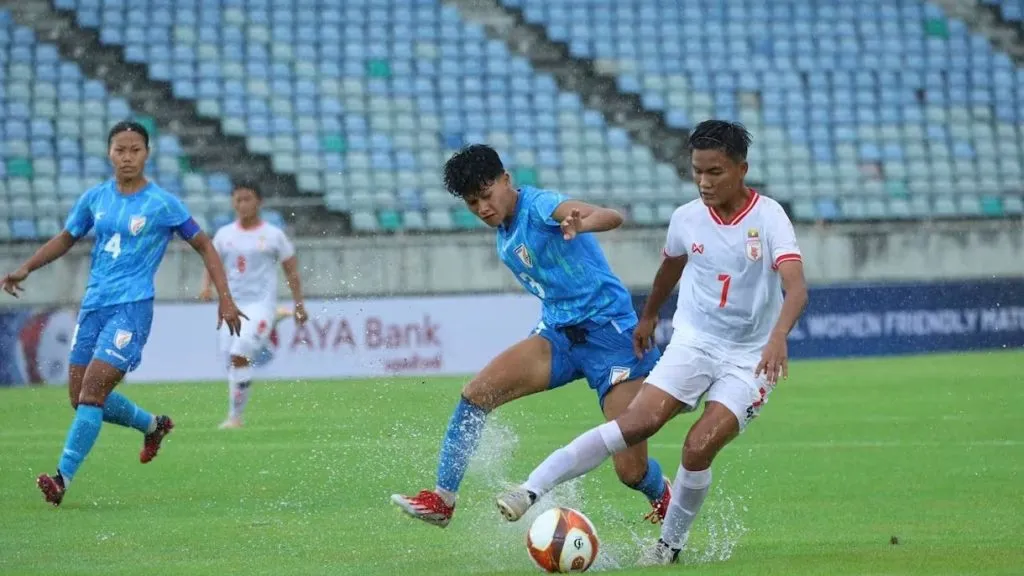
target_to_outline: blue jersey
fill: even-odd
[[[554,192],[525,186],[519,189],[519,199],[511,223],[498,227],[497,248],[499,256],[525,289],[542,300],[542,320],[545,326],[552,328],[575,325],[588,321],[602,324],[615,321],[622,330],[636,325],[636,315],[629,292],[612,272],[596,237],[592,234],[582,234],[569,241],[564,240],[559,223],[552,218],[556,207],[569,198]]]
[[[91,310],[113,305],[152,299],[155,293],[154,278],[172,234],[176,232],[184,239],[190,239],[200,231],[184,204],[177,198],[150,181],[137,193],[126,195],[120,193],[114,180],[110,180],[87,191],[77,202],[68,216],[65,228],[74,238],[80,238],[95,228],[95,243],[91,254],[92,260],[89,280],[81,306],[81,310]]]

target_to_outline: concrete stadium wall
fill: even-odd
[[[809,280],[815,284],[904,280],[973,279],[1024,275],[1024,227],[1020,222],[1002,221],[910,223],[878,225],[804,226],[797,229]],[[486,233],[329,239],[308,238],[296,239],[308,297],[317,297],[467,293],[519,291],[518,285],[496,257],[493,234]],[[665,231],[660,229],[614,231],[601,238],[612,267],[632,289],[648,288],[659,262]],[[4,299],[4,305],[77,303],[87,282],[90,244],[82,244],[60,261],[33,275],[25,285],[26,291],[20,300]],[[182,301],[195,299],[203,271],[200,259],[184,243],[175,241],[157,275],[157,297],[161,300]],[[38,246],[34,245],[5,245],[0,254],[0,270],[12,270]],[[282,283],[282,298],[288,295]]]

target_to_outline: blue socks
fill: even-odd
[[[486,414],[485,410],[471,403],[465,397],[461,397],[450,419],[441,449],[437,474],[437,487],[453,495],[457,493],[468,466],[469,461],[476,449],[486,421]],[[661,467],[657,460],[649,457],[647,471],[643,479],[632,488],[644,494],[649,501],[657,501],[664,495],[665,484]]]
[[[661,467],[657,460],[648,457],[648,464],[647,471],[643,479],[637,484],[630,487],[645,495],[649,501],[657,501],[663,496],[665,488],[665,483]]]
[[[109,394],[103,408],[103,421],[114,424],[135,429],[143,433],[148,433],[154,419],[152,415],[140,408],[118,392],[114,391]]]
[[[66,485],[70,483],[81,464],[95,443],[101,428],[104,412],[103,408],[91,405],[80,404],[76,411],[76,415],[67,435],[63,452],[58,465],[58,471]]]
[[[463,396],[460,400],[451,417],[441,449],[437,475],[437,487],[454,495],[458,490],[467,468],[469,460],[476,449],[485,424],[486,412],[481,408],[471,403]]]

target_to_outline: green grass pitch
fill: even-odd
[[[495,511],[492,499],[505,481],[520,480],[548,453],[599,421],[595,399],[583,383],[516,402],[497,411],[466,481],[456,518],[446,531],[407,519],[387,501],[390,493],[431,487],[439,443],[461,384],[459,379],[257,383],[245,430],[217,431],[227,404],[224,384],[126,385],[122,391],[144,407],[174,415],[178,426],[153,464],[139,465],[140,434],[107,425],[59,510],[45,504],[34,484],[36,474],[53,471],[71,415],[63,388],[0,390],[0,574],[75,574],[110,575],[333,574],[376,575],[536,573],[523,548],[526,523],[506,524]],[[656,536],[656,527],[641,522],[647,507],[641,496],[619,485],[609,464],[556,493],[556,502],[579,508],[595,522],[604,552],[596,569],[620,568],[624,574],[765,575],[1022,574],[1024,558],[1024,352],[796,363],[757,421],[717,460],[713,489],[680,568],[632,571],[639,544]],[[679,460],[679,446],[693,415],[679,417],[652,440],[652,451],[673,474]]]

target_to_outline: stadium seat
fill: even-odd
[[[706,116],[739,117],[754,133],[750,175],[762,177],[771,190],[788,191],[806,183],[807,174],[815,174],[819,187],[837,189],[850,201],[820,204],[800,203],[797,218],[815,219],[837,208],[837,217],[865,218],[896,209],[901,215],[926,213],[919,202],[887,204],[872,200],[880,190],[872,183],[875,171],[883,167],[889,190],[908,190],[910,182],[927,174],[938,188],[960,190],[978,174],[990,174],[992,192],[1009,190],[1004,182],[1019,180],[1024,135],[1020,130],[1024,77],[1007,56],[994,51],[987,39],[970,31],[962,22],[946,16],[935,4],[919,0],[894,3],[883,0],[864,0],[855,11],[844,3],[802,3],[795,0],[738,0],[728,13],[716,5],[699,8],[654,0],[626,0],[618,3],[613,17],[605,1],[587,0],[573,4],[572,18],[563,5],[542,0],[501,0],[506,6],[520,10],[526,22],[547,28],[549,36],[566,42],[572,55],[610,63],[604,67],[622,92],[639,94],[646,110],[664,112],[667,125],[685,129]],[[1019,23],[1024,7],[1019,0],[983,0],[999,9],[1006,20]],[[972,199],[953,207],[959,215],[980,213]],[[948,165],[952,159],[966,162],[952,171],[934,170],[935,164]],[[981,214],[996,214],[996,202],[981,203]],[[933,167],[920,170],[918,161],[933,159]],[[811,171],[792,169],[807,160]],[[758,19],[736,20],[739,16],[759,14]],[[633,25],[641,13],[648,25]],[[735,42],[719,41],[724,36],[743,39]],[[987,161],[995,170],[981,172]]]
[[[145,65],[151,78],[170,82],[175,96],[193,101],[202,115],[218,120],[224,133],[244,138],[251,152],[271,155],[276,172],[295,175],[300,191],[322,199],[329,210],[362,210],[371,215],[377,229],[417,226],[433,229],[460,229],[478,226],[437,190],[437,169],[447,155],[468,142],[485,141],[497,146],[517,182],[580,192],[586,198],[624,205],[634,223],[663,223],[682,183],[673,169],[584,102],[440,0],[362,0],[343,10],[337,0],[303,0],[303,6],[337,24],[320,26],[299,16],[288,1],[244,0],[209,4],[175,0],[130,6],[122,0],[56,0],[105,43],[122,47],[127,60]],[[911,218],[929,214],[996,217],[1011,212],[1022,184],[1024,156],[1024,76],[1008,56],[925,0],[802,3],[797,0],[745,0],[702,8],[656,0],[624,0],[610,9],[607,0],[579,0],[568,5],[544,0],[502,0],[579,57],[594,59],[624,93],[636,94],[645,110],[660,113],[668,127],[685,129],[710,116],[740,119],[754,132],[750,176],[782,198],[798,201],[797,218]],[[9,197],[66,197],[73,177],[95,183],[109,174],[102,143],[110,123],[134,114],[126,102],[61,58],[58,50],[6,16],[0,22],[6,60],[1,61],[3,180],[11,182]],[[226,177],[195,173],[174,135],[154,132],[154,156],[149,169],[155,180],[194,199],[226,193]],[[1021,22],[1020,0],[984,0],[1009,22]],[[33,228],[41,229],[54,204],[32,202]],[[970,185],[981,194],[947,203]]]
[[[0,212],[13,219],[4,223],[7,238],[32,239],[54,235],[76,198],[112,174],[107,157],[106,132],[117,121],[134,117],[152,131],[153,155],[146,171],[156,183],[175,183],[180,177],[182,148],[176,136],[159,132],[151,118],[133,112],[125,99],[109,94],[102,82],[86,79],[77,65],[62,59],[55,45],[40,41],[30,30],[13,23],[7,12],[0,9],[0,38],[17,39],[15,45],[7,46],[0,42],[0,75],[0,104],[4,104],[2,151],[3,161],[0,167],[0,197],[4,197]]]
[[[423,191],[435,184],[437,169],[447,153],[469,142],[486,141],[496,145],[520,184],[562,185],[557,179],[539,180],[541,169],[561,169],[565,152],[624,160],[625,151],[637,146],[623,129],[608,126],[601,114],[584,106],[578,95],[560,90],[553,77],[535,70],[525,58],[511,54],[504,42],[488,38],[479,25],[468,23],[439,0],[424,0],[414,5],[417,22],[444,22],[443,30],[433,25],[411,26],[398,20],[411,13],[408,3],[398,0],[377,0],[380,10],[346,10],[343,34],[334,26],[308,26],[291,17],[291,10],[274,10],[281,18],[260,23],[267,13],[265,0],[245,0],[199,8],[190,0],[163,0],[176,18],[150,18],[146,10],[129,12],[155,32],[145,38],[126,30],[119,0],[94,0],[93,4],[74,3],[81,25],[99,30],[102,41],[124,47],[133,60],[146,64],[151,78],[171,82],[175,97],[194,100],[202,115],[219,119],[225,133],[245,137],[252,152],[271,154],[276,172],[295,174],[302,192],[322,195],[330,209],[341,209],[334,192],[352,194],[353,179],[346,178],[338,191],[327,186],[331,174],[365,171],[374,174],[372,192],[380,196],[371,209],[392,209],[402,187]],[[424,223],[445,229],[475,227],[464,215],[431,213]],[[309,0],[316,12],[342,15],[335,0]],[[400,171],[431,170],[431,179],[400,183]],[[635,159],[645,173],[653,173],[657,163],[651,153]],[[116,17],[98,19],[88,16],[96,7],[111,6]],[[381,19],[395,23],[396,34],[375,34]],[[681,183],[675,174],[657,190],[678,188]],[[450,208],[425,194],[426,206]],[[220,31],[206,24],[211,16],[222,24]],[[147,42],[155,48],[141,51],[130,47]],[[381,41],[365,42],[371,36]]]

